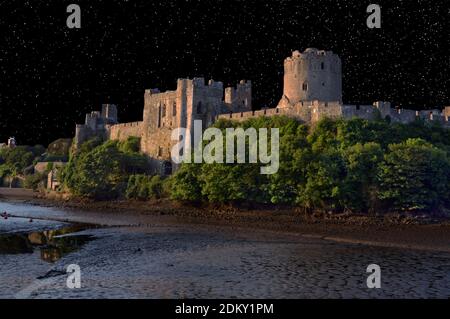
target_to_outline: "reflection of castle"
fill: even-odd
[[[342,118],[358,117],[370,120],[380,116],[395,122],[407,123],[419,118],[429,121],[438,122],[449,127],[450,107],[446,107],[443,112],[437,109],[420,111],[392,108],[389,102],[376,102],[372,105],[347,105],[342,103],[342,75],[340,58],[330,51],[321,51],[310,47],[302,53],[296,51],[284,61],[284,82],[283,95],[277,107],[273,109],[265,109],[258,111],[252,111],[251,82],[242,81],[234,88],[223,89],[223,83],[210,80],[206,85],[203,78],[179,79],[176,90],[161,92],[157,89],[145,90],[144,100],[143,121],[138,122],[117,124],[117,109],[115,105],[103,105],[102,113],[94,112],[87,114],[85,125],[76,125],[75,147],[95,135],[108,139],[123,140],[130,136],[141,137],[141,150],[151,159],[155,172],[168,173],[173,169],[170,160],[170,150],[175,141],[171,141],[171,130],[178,127],[191,128],[195,120],[202,120],[204,129],[219,118],[242,120],[258,116],[286,115],[307,123],[317,122],[321,117]]]

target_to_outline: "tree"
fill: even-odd
[[[170,182],[169,186],[170,192],[170,197],[175,200],[196,201],[200,201],[202,198],[202,183],[199,179],[202,167],[201,164],[188,164],[186,163],[181,165],[180,169],[172,176],[170,178]]]
[[[18,146],[14,148],[3,148],[0,155],[5,163],[15,168],[17,173],[22,172],[25,168],[33,163],[34,156],[32,152],[28,150],[28,146]]]
[[[384,160],[380,166],[378,177],[380,182],[379,198],[388,202],[396,209],[405,211],[422,210],[434,210],[443,205],[448,197],[449,185],[448,181],[450,176],[450,164],[446,153],[429,143],[421,139],[408,139],[407,141],[389,146],[389,153],[384,156]]]
[[[306,208],[314,208],[324,210],[338,210],[344,207],[344,195],[345,185],[344,181],[346,176],[345,163],[339,151],[335,149],[330,148],[319,154],[307,167],[306,180],[306,184],[300,184],[298,192],[297,203]]]
[[[345,191],[344,195],[345,199],[345,206],[350,209],[355,210],[360,210],[365,211],[369,209],[374,209],[376,202],[377,178],[378,167],[383,158],[384,153],[381,147],[378,143],[370,142],[365,144],[358,143],[349,147],[343,151],[343,155],[345,162],[347,174],[345,181]]]
[[[305,184],[307,167],[313,157],[310,145],[307,140],[308,131],[308,127],[295,122],[295,127],[290,122],[288,128],[282,128],[280,136],[280,166],[278,172],[268,177],[270,182],[268,188],[271,202],[275,204],[294,204],[297,196],[297,191],[300,184]]]
[[[267,202],[267,196],[264,185],[268,183],[265,175],[261,175],[259,165],[255,164],[203,164],[199,179],[201,183],[202,187],[201,193],[208,201],[213,202],[225,203],[230,202],[238,203],[243,201],[252,202]]]
[[[148,160],[141,154],[134,152],[127,147],[124,148],[122,142],[114,141],[109,141],[100,145],[95,140],[84,143],[79,150],[70,157],[69,162],[61,173],[61,178],[64,184],[72,193],[76,195],[92,197],[100,199],[115,198],[122,196],[125,192],[129,179],[129,175],[139,173],[144,173],[148,171]],[[125,148],[126,153],[122,152]]]
[[[153,176],[143,175],[131,175],[128,180],[126,192],[126,198],[131,199],[147,200],[150,199],[158,199],[162,197],[163,191],[163,179],[158,175]]]
[[[140,138],[138,137],[129,137],[128,139],[123,142],[119,144],[119,148],[121,152],[130,154],[137,153],[139,152],[140,148]]]

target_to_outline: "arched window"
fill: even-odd
[[[202,102],[200,102],[202,101],[198,102],[197,107],[197,114],[201,114],[202,112]]]
[[[172,116],[176,116],[177,114],[176,106],[176,102],[173,102]]]
[[[322,63],[321,61],[321,69],[324,70],[324,66],[325,66],[323,61]]]
[[[166,115],[166,104],[163,104],[162,111],[162,117],[163,119]]]
[[[302,87],[303,91],[307,91],[308,87],[307,83],[303,83]]]

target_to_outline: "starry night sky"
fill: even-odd
[[[376,100],[388,100],[402,106],[427,107],[450,105],[450,63],[449,40],[450,0],[429,1],[413,0],[403,1],[347,0],[321,1],[317,0],[271,1],[251,0],[241,1],[225,0],[181,1],[183,0],[139,1],[50,0],[40,1],[0,0],[0,141],[4,141],[11,135],[15,136],[19,144],[47,144],[56,138],[73,136],[76,123],[84,123],[84,114],[92,110],[100,110],[102,102],[118,103],[120,121],[140,120],[142,116],[144,89],[157,87],[163,90],[175,88],[177,78],[201,76],[232,84],[243,78],[253,80],[254,108],[275,107],[282,94],[283,60],[295,49],[303,50],[308,47],[331,50],[340,55],[343,63],[343,77],[344,103],[371,103]],[[382,29],[368,29],[366,25],[366,6],[372,2],[382,6]],[[71,2],[81,6],[81,29],[68,29],[66,8]]]

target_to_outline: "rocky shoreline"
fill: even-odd
[[[289,207],[276,207],[238,208],[230,206],[197,206],[165,200],[144,202],[140,201],[95,201],[84,199],[53,199],[38,197],[12,197],[3,195],[0,200],[7,201],[19,201],[27,204],[51,207],[66,210],[74,210],[100,213],[106,215],[112,213],[128,216],[139,215],[150,224],[157,218],[163,218],[166,223],[197,224],[244,228],[249,231],[260,230],[289,233],[303,237],[318,238],[340,242],[379,246],[418,249],[450,252],[450,221],[443,217],[434,217],[393,214],[377,215],[311,213],[305,213]]]

